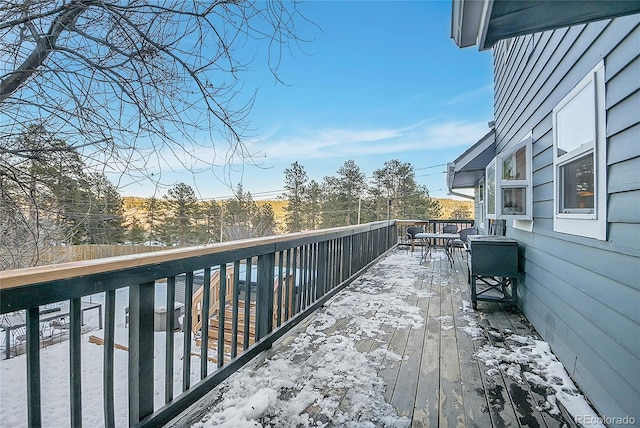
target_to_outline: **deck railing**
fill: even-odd
[[[122,345],[115,343],[116,291],[128,288],[128,359],[128,421],[130,426],[160,426],[168,422],[257,355],[359,275],[382,254],[397,243],[396,221],[386,221],[361,225],[253,239],[189,248],[0,272],[0,314],[22,311],[26,317],[26,356],[27,400],[25,414],[29,426],[40,426],[42,421],[41,357],[39,330],[42,306],[64,301],[69,303],[69,354],[70,416],[71,426],[82,426],[82,370],[81,343],[83,298],[104,292],[103,409],[104,426],[114,426],[114,376],[125,376],[115,372],[114,348],[123,349]],[[200,334],[201,350],[192,352],[195,335],[192,331],[192,300],[186,297],[184,305],[182,357],[182,391],[173,391],[176,318],[167,309],[165,320],[166,342],[164,360],[164,405],[154,407],[154,314],[156,283],[166,280],[166,308],[175,308],[176,277],[184,276],[185,296],[193,296],[194,273],[204,271],[204,281],[200,303],[202,310]],[[213,368],[208,350],[210,303],[215,300],[219,306],[217,313],[221,315],[231,307],[231,351],[225,359],[225,321],[217,319],[217,357]],[[255,343],[249,344],[249,308],[252,302],[255,306]],[[200,375],[193,385],[191,358],[194,353],[200,356]],[[216,270],[220,289],[212,297],[210,282]],[[242,289],[242,264],[246,275]],[[229,302],[227,288],[234,290]],[[238,312],[244,299],[244,314]],[[226,275],[229,268],[238,274]]]

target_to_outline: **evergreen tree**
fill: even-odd
[[[293,163],[291,168],[285,169],[285,174],[284,187],[286,191],[283,196],[287,203],[284,208],[285,214],[285,224],[288,232],[296,232],[301,231],[304,226],[304,206],[305,188],[308,178],[304,169],[297,161]]]
[[[259,207],[253,199],[249,191],[245,193],[241,184],[237,188],[235,198],[225,201],[223,205],[224,213],[223,235],[225,240],[233,240],[250,238],[271,235],[275,229],[275,219],[273,208],[269,205]]]
[[[322,216],[322,207],[323,193],[321,185],[316,180],[310,180],[303,195],[303,222],[305,229],[314,230],[320,227]]]
[[[148,241],[157,241],[161,239],[160,236],[161,223],[163,216],[163,205],[162,201],[155,197],[150,197],[145,200],[144,205],[144,209],[146,213],[145,223],[148,230]]]
[[[105,244],[122,243],[124,240],[123,217],[123,202],[121,197],[114,185],[102,174],[93,174],[88,176],[87,182],[89,189],[88,195],[89,199],[84,203],[89,203],[88,212],[90,213],[85,227],[86,233],[91,243],[100,244]]]
[[[136,245],[142,244],[145,240],[145,230],[142,222],[138,219],[132,216],[129,220],[126,226],[127,234],[127,239],[131,244]]]
[[[426,187],[417,185],[413,166],[409,163],[402,163],[398,160],[386,161],[383,168],[373,172],[374,183],[370,191],[372,198],[369,202],[369,206],[373,208],[377,220],[391,218],[414,219],[425,219],[438,217],[442,211],[438,201],[430,198]]]
[[[162,219],[161,236],[167,243],[173,243],[182,246],[193,244],[195,240],[195,220],[199,215],[199,209],[194,190],[188,185],[184,183],[178,183],[168,190],[167,194],[164,197],[166,210],[164,218]]]
[[[353,160],[348,160],[338,170],[338,177],[325,177],[323,187],[325,193],[325,197],[323,205],[323,217],[322,221],[324,227],[330,227],[357,224],[359,202],[366,189],[365,176]]]
[[[202,223],[198,228],[198,242],[203,244],[216,242],[220,241],[222,214],[222,206],[214,200],[201,203],[201,213],[203,217]]]

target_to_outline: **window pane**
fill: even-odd
[[[526,163],[527,155],[527,146],[524,146],[508,157],[503,160],[503,180],[527,180],[527,167]]]
[[[594,191],[595,187],[594,176],[594,158],[592,151],[589,154],[568,163],[560,167],[561,213],[582,212],[592,213],[594,208]]]
[[[593,81],[583,89],[567,104],[557,113],[557,156],[561,156],[585,144],[593,144],[594,140],[595,124],[595,118],[594,88]]]
[[[487,214],[495,214],[496,197],[495,192],[496,185],[495,168],[495,164],[487,168],[486,186],[487,192]]]
[[[526,187],[519,187],[515,188],[502,188],[502,199],[503,205],[502,210],[502,214],[513,215],[525,215],[526,199]]]

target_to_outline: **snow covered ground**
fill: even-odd
[[[430,297],[416,288],[416,277],[424,275],[427,268],[419,264],[419,254],[400,250],[389,254],[368,272],[336,296],[295,330],[297,334],[284,336],[273,348],[229,378],[213,391],[202,404],[207,409],[193,425],[199,427],[298,427],[335,426],[358,427],[407,427],[411,422],[405,417],[398,416],[394,408],[384,400],[385,383],[378,373],[385,367],[407,357],[393,352],[376,336],[387,328],[419,328],[426,322],[418,307],[406,302],[410,296]],[[504,346],[483,345],[476,356],[484,363],[488,375],[505,374],[518,383],[528,383],[547,391],[546,402],[539,410],[552,413],[559,411],[556,403],[561,402],[572,414],[597,416],[577,389],[546,343],[533,336],[519,336],[504,330]],[[68,343],[62,342],[42,350],[43,426],[69,426]],[[0,361],[0,427],[26,427],[26,404],[25,357]],[[102,347],[87,342],[89,334],[100,335],[95,331],[84,335],[82,350],[83,392],[83,414],[85,426],[102,427]],[[127,427],[127,351],[115,350],[117,373],[115,383],[116,424]],[[163,405],[164,333],[156,334],[156,407]],[[458,331],[477,339],[488,333],[477,324],[477,315],[464,300],[461,314],[466,322]],[[124,308],[127,296],[119,296],[116,342],[127,345],[127,331],[124,327]],[[181,387],[181,334],[176,334],[174,390],[178,393]],[[364,338],[373,341],[367,351],[359,348]],[[199,357],[192,357],[192,370],[199,370]],[[445,319],[441,328],[452,328]],[[192,372],[193,384],[200,374]],[[88,326],[97,321],[86,319]]]

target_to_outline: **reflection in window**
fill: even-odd
[[[525,215],[526,199],[526,188],[522,187],[514,187],[512,188],[503,188],[502,191],[502,214],[511,215]]]
[[[587,155],[560,166],[561,210],[564,213],[572,213],[576,212],[583,213],[593,213],[594,207],[594,190],[595,186],[594,179],[594,160],[593,153],[588,153]]]
[[[495,163],[494,163],[487,167],[486,174],[486,185],[487,193],[486,197],[487,215],[495,215],[496,211],[496,184],[495,167]]]
[[[526,163],[527,146],[523,146],[513,154],[503,159],[503,180],[524,180],[527,178]]]

